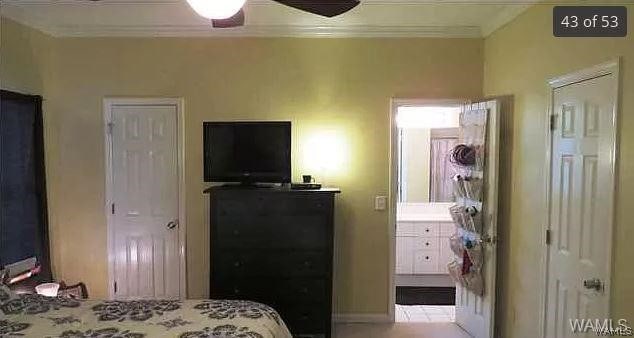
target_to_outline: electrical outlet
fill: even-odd
[[[383,211],[387,209],[387,196],[376,196],[375,198],[375,202],[374,209],[378,211]]]

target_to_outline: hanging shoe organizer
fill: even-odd
[[[451,166],[455,174],[452,178],[452,183],[456,202],[450,209],[451,216],[456,226],[456,231],[450,238],[450,246],[456,258],[448,266],[448,270],[454,281],[478,295],[482,295],[484,291],[484,280],[482,272],[484,256],[483,249],[485,234],[483,228],[483,212],[485,205],[484,194],[487,151],[487,135],[488,109],[463,109],[460,115],[460,127],[459,144],[454,147],[449,155]]]

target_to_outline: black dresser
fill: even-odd
[[[216,299],[240,299],[257,301],[269,305],[277,310],[295,337],[331,337],[332,299],[332,277],[334,218],[334,202],[338,189],[304,190],[292,190],[285,188],[250,188],[222,186],[209,188],[205,192],[210,194],[211,260],[210,297]]]

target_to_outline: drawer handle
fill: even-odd
[[[425,232],[430,232],[430,230],[431,229],[427,228],[426,227]]]
[[[233,263],[234,267],[240,267],[241,266],[241,262],[239,261],[237,261]]]
[[[429,256],[425,256],[425,259],[428,260],[429,260]]]
[[[425,245],[428,246],[431,244],[428,242],[426,242]]]

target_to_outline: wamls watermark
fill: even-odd
[[[569,319],[570,328],[573,333],[585,333],[592,332],[599,336],[633,336],[633,330],[626,319],[619,319],[615,321],[612,319]]]

